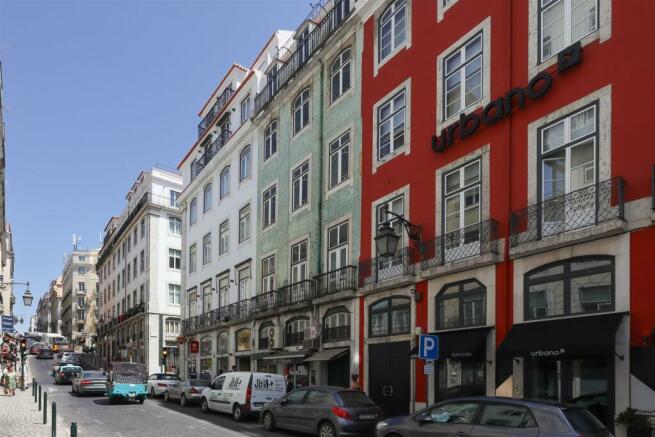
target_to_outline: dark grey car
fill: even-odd
[[[612,437],[612,435],[598,419],[585,409],[577,406],[517,399],[488,397],[472,397],[455,399],[437,404],[420,411],[413,415],[387,419],[377,424],[376,437],[444,437],[448,436],[459,437],[509,437],[513,436],[566,437]]]
[[[107,387],[108,376],[106,371],[97,371],[83,371],[77,374],[72,380],[72,393],[81,395],[86,394],[105,394]]]
[[[190,403],[200,403],[202,396],[202,391],[211,385],[211,381],[194,379],[190,380],[183,380],[175,384],[168,387],[164,393],[164,399],[167,403],[172,400],[179,400],[181,406],[183,407]]]
[[[270,402],[264,406],[260,417],[267,431],[277,428],[306,432],[323,437],[347,436],[365,434],[371,434],[375,429],[376,424],[382,417],[382,410],[362,392],[337,387],[313,386],[296,390],[277,400]]]

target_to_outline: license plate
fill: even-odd
[[[134,398],[136,396],[135,393],[129,393],[129,395],[127,395],[131,398]]]
[[[129,384],[130,387],[135,387],[135,384]]]
[[[368,414],[370,415],[361,415],[359,416],[360,420],[369,420],[377,418],[377,415],[373,414]]]

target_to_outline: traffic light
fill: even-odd
[[[22,355],[26,353],[27,349],[27,341],[24,339],[23,338],[20,342],[20,351]]]
[[[167,349],[163,348],[161,354],[161,365],[165,366],[166,365],[166,361],[168,354],[168,353]]]

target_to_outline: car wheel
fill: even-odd
[[[145,397],[140,397],[138,400],[139,404],[143,404],[145,400]]]
[[[235,404],[233,407],[233,413],[232,411],[233,419],[238,422],[239,422],[243,420],[243,412],[241,407],[239,404]]]
[[[168,391],[165,391],[164,394],[164,400],[165,402],[169,402],[170,400],[170,396]]]
[[[180,399],[180,403],[181,407],[186,407],[187,405],[187,400],[184,394],[182,394]]]
[[[155,394],[154,387],[151,387],[150,391],[150,395],[153,399],[155,396]]]
[[[336,432],[334,427],[331,423],[327,422],[324,422],[319,425],[319,437],[336,437]]]
[[[275,429],[275,423],[273,414],[269,411],[268,411],[264,414],[263,419],[263,426],[266,431],[271,431]]]
[[[201,404],[201,408],[202,412],[207,413],[209,412],[208,402],[207,402],[206,398],[203,398]]]

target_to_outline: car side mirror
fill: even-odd
[[[417,422],[421,425],[430,424],[428,423],[433,423],[432,415],[426,414],[417,418]]]
[[[281,399],[280,401],[280,405],[283,406],[288,404],[289,403],[288,399]]]

